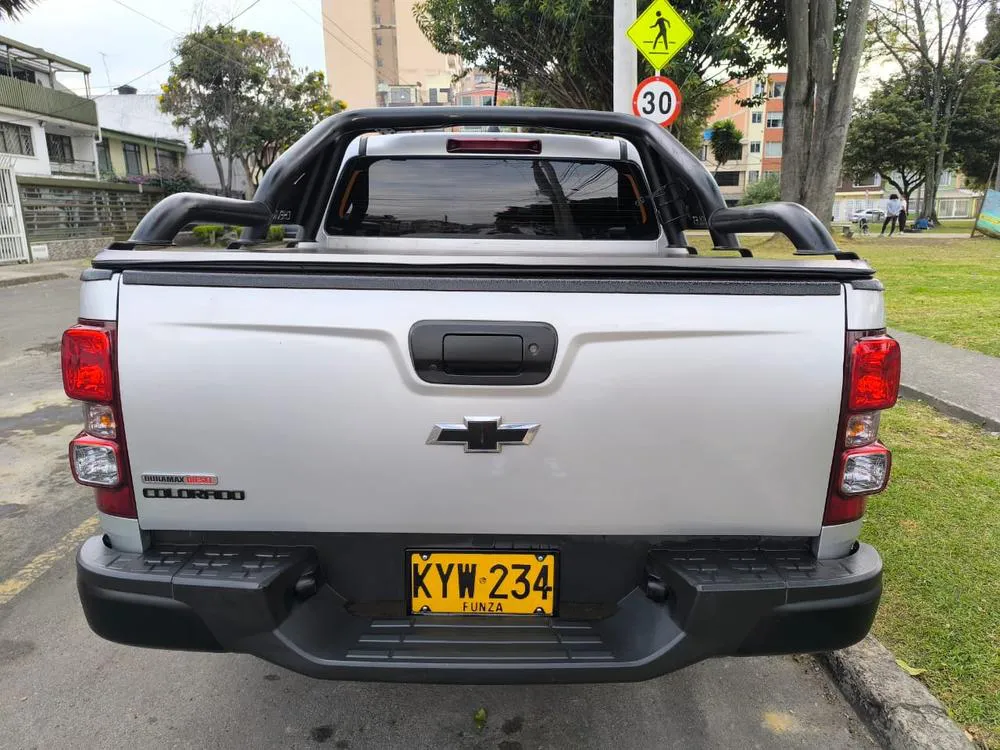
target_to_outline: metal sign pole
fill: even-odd
[[[637,62],[636,51],[627,37],[627,31],[636,19],[637,7],[637,0],[614,0],[613,29],[613,76],[614,94],[613,99],[614,111],[624,113],[632,113],[632,96],[637,84]]]

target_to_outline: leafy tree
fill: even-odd
[[[962,107],[963,100],[980,67],[973,53],[972,32],[994,4],[992,0],[873,0],[874,13],[871,27],[876,49],[893,60],[912,77],[922,106],[929,116],[933,135],[933,146],[925,156],[925,195],[920,217],[934,217],[937,191],[941,174],[947,166],[952,127]],[[999,49],[987,51],[987,58],[997,54]]]
[[[990,186],[990,176],[997,168],[1000,155],[1000,99],[996,96],[1000,86],[1000,72],[991,66],[983,66],[976,71],[966,91],[951,127],[948,159],[958,165],[966,177],[975,185],[981,188]]]
[[[162,110],[173,115],[175,125],[189,127],[195,147],[209,146],[223,191],[231,191],[234,164],[244,168],[249,190],[281,150],[334,108],[319,73],[304,74],[292,66],[287,49],[279,39],[261,33],[219,25],[191,33],[181,39],[176,49],[178,57],[162,90],[160,105]]]
[[[731,119],[714,123],[711,130],[710,150],[716,163],[715,174],[727,162],[739,159],[742,154],[742,144],[743,134]]]
[[[262,98],[257,102],[256,114],[250,125],[241,156],[250,184],[256,184],[278,156],[312,128],[319,121],[346,108],[346,104],[340,100],[333,100],[330,96],[323,72],[308,72],[298,81],[294,75],[290,77],[283,76],[267,85]]]
[[[175,49],[178,57],[162,90],[160,105],[164,112],[174,115],[174,125],[190,128],[192,143],[197,147],[209,146],[223,192],[231,192],[233,170],[251,122],[251,102],[259,99],[266,84],[277,41],[263,34],[220,25],[193,32],[182,38]]]
[[[8,20],[13,20],[32,7],[37,0],[0,0],[0,18],[4,18]]]
[[[780,200],[780,182],[777,175],[771,174],[747,186],[743,196],[739,202],[740,205],[753,205],[763,203],[774,202]]]
[[[893,185],[908,204],[913,192],[925,183],[924,169],[928,152],[933,149],[933,131],[928,114],[923,108],[919,97],[913,90],[913,82],[904,75],[883,82],[865,102],[856,102],[850,126],[844,157],[844,172],[858,179],[878,173],[883,182]]]
[[[612,0],[422,0],[415,5],[414,14],[424,34],[439,51],[499,72],[500,81],[520,90],[525,101],[539,105],[609,110],[613,103]],[[705,120],[725,91],[725,83],[731,78],[758,76],[771,62],[771,52],[754,43],[750,23],[757,0],[674,0],[673,4],[695,33],[692,41],[663,72],[680,84],[685,106],[673,130],[690,148],[698,145]],[[653,73],[642,60],[639,77]],[[649,3],[639,2],[640,13]]]

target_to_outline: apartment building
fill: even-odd
[[[732,81],[730,92],[718,102],[716,110],[709,119],[701,152],[701,159],[708,169],[712,171],[728,204],[734,205],[742,198],[747,186],[771,174],[780,174],[781,169],[784,120],[784,98],[787,76],[785,72],[772,72],[759,79]],[[715,162],[710,145],[710,129],[712,124],[731,119],[743,135],[741,153],[738,159],[719,165]],[[761,103],[747,106],[741,103],[759,97],[766,97]]]
[[[327,77],[333,97],[345,100],[349,108],[384,106],[442,105],[455,103],[452,80],[461,70],[461,62],[455,57],[437,52],[419,29],[412,11],[417,0],[322,0],[323,26]]]
[[[97,178],[95,143],[99,132],[96,106],[92,100],[76,94],[58,80],[58,74],[65,73],[82,78],[88,94],[90,67],[5,37],[0,37],[0,143],[1,161],[18,175],[55,176]]]

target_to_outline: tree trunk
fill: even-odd
[[[246,185],[244,191],[244,196],[246,200],[251,200],[255,191],[255,181],[252,169],[247,159],[241,159],[242,164],[246,181]]]
[[[225,182],[223,169],[220,156],[219,155],[215,144],[211,139],[207,139],[207,141],[212,159],[216,169],[221,189]]]
[[[814,128],[805,199],[805,204],[825,225],[831,222],[836,189],[840,181],[841,169],[853,104],[853,95],[860,66],[860,59],[865,37],[870,0],[851,0],[835,74],[819,77],[816,91],[817,119],[822,121],[821,127]],[[833,34],[833,7],[822,24],[817,23],[818,30],[829,35],[831,46]],[[832,57],[816,61],[832,67]],[[829,86],[827,93],[821,90],[820,85]]]
[[[809,42],[810,14],[809,4],[803,0],[785,0],[788,44],[788,72],[784,103],[784,118],[783,152],[781,178],[781,197],[783,201],[801,202],[803,198],[804,177],[807,172],[809,157],[809,136],[812,129],[813,102]]]

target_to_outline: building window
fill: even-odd
[[[750,170],[748,173],[748,184],[753,184],[759,181],[760,174],[758,170]]]
[[[954,173],[951,171],[943,171],[940,177],[939,186],[946,187],[954,185]]]
[[[780,158],[782,155],[782,142],[778,141],[774,142],[769,142],[764,145],[764,156],[770,158]]]
[[[764,171],[762,175],[762,179],[767,179],[771,178],[780,179],[780,171]]]
[[[126,174],[129,176],[138,176],[143,173],[140,156],[140,148],[138,144],[132,143],[123,143],[123,150],[126,168]]]
[[[754,85],[753,94],[754,97],[760,96],[764,94],[766,86],[764,81],[755,81]]]
[[[763,120],[763,111],[755,111],[751,113],[752,124],[760,124]]]
[[[718,172],[715,176],[715,180],[719,186],[739,186],[740,182],[740,172],[738,171],[731,170]]]
[[[771,112],[767,114],[766,127],[769,128],[783,128],[783,111]]]
[[[785,82],[780,82],[776,81],[772,83],[771,98],[778,99],[782,99],[784,95],[786,84]]]
[[[71,163],[74,161],[72,140],[70,136],[46,133],[46,143],[50,161],[57,163]]]
[[[384,64],[383,58],[379,55],[376,55],[375,59],[377,68],[382,68]]]
[[[28,156],[34,156],[34,150],[32,136],[30,127],[10,123],[0,122],[0,151],[7,153]]]
[[[749,152],[752,154],[761,154],[761,142],[757,141],[754,141],[749,143]]]
[[[375,46],[377,47],[381,47],[383,43],[382,37],[381,34],[376,34],[375,37]]]
[[[492,96],[482,96],[481,99],[481,106],[493,106],[494,101]]]
[[[373,15],[373,21],[375,26],[381,26],[382,22],[381,17],[381,15],[377,13]]]
[[[97,144],[98,165],[101,173],[112,173],[112,168],[110,158],[110,152],[107,140],[106,139]]]
[[[473,106],[473,96],[461,96],[461,106]]]
[[[174,170],[178,168],[178,153],[162,149],[156,149],[155,152],[156,167],[158,172],[162,172],[165,170]]]
[[[438,88],[430,88],[428,94],[429,92],[429,103],[434,104],[438,103]]]
[[[881,182],[880,176],[876,174],[871,174],[855,180],[852,186],[856,188],[869,187],[876,187],[880,186]]]

